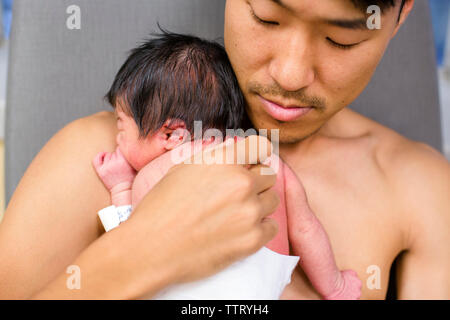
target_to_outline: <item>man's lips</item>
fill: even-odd
[[[265,110],[271,117],[279,121],[289,122],[290,121],[294,121],[305,115],[311,111],[315,107],[309,106],[311,107],[290,106],[286,107],[281,105],[277,103],[266,99],[259,95],[258,96]]]
[[[276,102],[266,99],[259,95],[258,94],[258,98],[260,99],[265,110],[271,117],[279,121],[287,122],[296,120],[305,115],[314,108],[311,106],[305,107],[293,105],[291,106],[285,106]]]

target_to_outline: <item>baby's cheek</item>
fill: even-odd
[[[144,159],[140,156],[140,152],[141,153],[139,149],[128,149],[129,152],[128,153],[126,157],[126,158],[131,166],[137,171],[139,171],[147,164]]]
[[[122,154],[127,158],[127,148],[125,147],[124,134],[123,132],[119,132],[116,137],[116,143],[118,146]]]
[[[116,136],[116,141],[117,145],[119,145],[120,146],[123,140],[123,133],[124,132],[120,131],[119,132]]]
[[[135,156],[136,152],[135,152],[132,147],[134,147],[128,143],[126,137],[125,132],[119,132],[116,138],[116,142],[121,152],[124,157],[132,167],[136,170],[138,170],[137,166],[136,165]]]

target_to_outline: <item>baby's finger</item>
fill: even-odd
[[[105,155],[106,155],[106,152],[99,152],[94,158],[92,162],[95,169],[97,169],[103,164]]]
[[[113,153],[109,152],[106,152],[106,156],[105,154],[103,161],[105,162],[103,163],[108,162],[111,160],[112,156]]]

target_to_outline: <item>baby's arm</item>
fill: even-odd
[[[131,192],[133,181],[136,175],[136,171],[131,166],[122,154],[118,146],[113,153],[105,152],[100,153],[93,159],[93,165],[98,175],[111,195],[112,205],[119,207],[129,205],[131,205]]]
[[[337,267],[329,239],[323,227],[308,205],[304,189],[296,175],[288,166],[284,164],[286,197],[289,239],[293,250],[296,255],[300,256],[300,262],[299,262],[311,283],[321,296],[326,299],[359,299],[361,292],[361,283],[355,271],[351,270],[345,270],[341,272]]]
[[[179,163],[183,162],[186,158],[190,156],[191,143],[186,143],[172,150],[161,155],[153,160],[141,169],[135,178],[132,187],[132,207],[135,208],[146,194],[166,175],[170,168]]]
[[[163,154],[153,160],[140,170],[135,179],[132,188],[132,207],[135,208],[146,194],[163,178],[172,167],[190,158],[193,154],[202,150],[206,147],[208,147],[208,143],[198,145],[194,145],[194,142],[187,142],[170,151]]]

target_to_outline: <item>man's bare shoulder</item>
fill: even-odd
[[[106,133],[115,132],[116,122],[114,112],[102,111],[97,113],[81,118],[75,120],[71,122],[63,128],[63,130],[82,129],[82,133],[79,134],[87,133],[91,133],[91,130],[96,131],[105,131]]]
[[[92,160],[98,152],[107,151],[113,151],[115,147],[116,127],[114,114],[109,112],[103,112],[75,120],[60,130],[50,139],[33,160],[24,175],[18,188],[23,191],[28,191],[27,187],[23,187],[44,179],[47,181],[46,185],[48,189],[46,192],[50,195],[57,193],[60,185],[64,185],[64,181],[74,181],[75,178],[79,183],[74,183],[70,184],[70,192],[75,193],[79,192],[79,197],[72,197],[76,199],[86,196],[82,193],[87,190],[89,185],[94,190],[98,190],[103,187],[92,167]],[[64,189],[68,191],[69,187]]]
[[[369,120],[368,131],[372,139],[376,157],[378,163],[383,172],[391,182],[395,182],[405,187],[415,187],[410,183],[415,179],[420,179],[429,183],[438,182],[444,179],[444,174],[449,172],[449,164],[445,157],[436,149],[422,142],[412,140],[398,133],[393,130],[373,121]],[[424,180],[427,176],[429,178]]]
[[[421,232],[417,230],[425,225],[427,221],[439,221],[446,224],[449,220],[450,204],[449,196],[450,192],[450,166],[448,160],[438,151],[425,143],[411,140],[405,137],[391,129],[358,114],[356,117],[360,117],[360,125],[365,128],[370,138],[378,166],[385,178],[386,185],[392,192],[392,198],[403,217],[408,234],[412,237]],[[410,247],[411,239],[404,245]]]
[[[97,149],[100,145],[105,151],[115,146],[115,136],[117,131],[114,113],[105,111],[103,111],[95,114],[72,121],[59,131],[54,138],[54,142],[59,144],[63,148],[69,145],[75,145],[79,148],[85,149]]]
[[[441,169],[448,167],[448,162],[442,154],[432,147],[422,142],[414,141],[381,124],[353,111],[349,111],[345,122],[354,124],[351,135],[368,137],[367,141],[370,141],[370,146],[383,173],[389,177],[391,175],[404,174],[407,170],[409,175],[414,173],[408,172],[413,168],[417,174],[425,174],[440,168]]]

